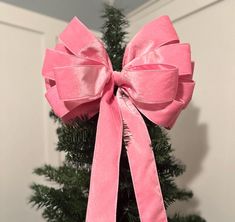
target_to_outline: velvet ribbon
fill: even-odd
[[[115,222],[118,191],[120,154],[122,145],[123,123],[128,127],[129,140],[126,149],[138,208],[141,222],[166,222],[167,218],[162,195],[156,166],[150,138],[144,121],[140,113],[141,113],[154,123],[169,129],[173,126],[181,110],[185,108],[191,99],[195,83],[192,79],[193,67],[189,44],[181,44],[168,16],[162,16],[146,25],[139,31],[129,43],[126,48],[123,60],[123,68],[121,72],[114,71],[107,53],[101,41],[93,35],[91,31],[75,17],[59,36],[59,40],[54,49],[47,49],[42,72],[45,79],[47,91],[46,98],[57,116],[66,122],[80,116],[86,115],[89,119],[99,111],[96,140],[92,165],[90,186],[86,218],[86,222]],[[114,92],[114,85],[119,86],[115,96]]]

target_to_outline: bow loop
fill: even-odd
[[[43,67],[42,68],[42,75],[47,79],[55,80],[55,74],[54,69],[65,67],[72,67],[84,65],[99,65],[103,64],[99,62],[86,57],[79,56],[75,56],[75,55],[60,51],[61,50],[51,49],[47,49],[45,54]]]
[[[170,102],[174,100],[177,92],[178,84],[178,70],[174,67],[167,65],[148,64],[146,65],[142,65],[133,67],[125,72],[125,79],[131,86],[123,87],[134,101],[142,103],[153,104],[163,103]]]
[[[165,45],[179,42],[178,36],[168,16],[163,16],[159,18],[154,20],[143,27],[132,39],[127,46],[124,54],[123,65],[124,66],[129,63],[134,59],[141,56],[162,46]]]
[[[57,86],[59,96],[62,101],[73,101],[75,100],[80,101],[83,103],[102,97],[102,92],[105,85],[108,81],[110,77],[110,73],[107,70],[105,66],[101,65],[83,65],[85,66],[67,67],[59,68],[55,69],[55,78]]]
[[[87,27],[75,17],[70,21],[70,23],[69,24],[59,36],[60,41],[64,44],[66,48],[72,52],[73,54],[78,56],[80,55],[82,50],[88,46],[89,46],[98,40],[95,37]]]
[[[56,85],[52,87],[47,90],[46,96],[49,102],[52,106],[54,111],[57,115],[65,120],[69,120],[68,115],[71,120],[77,116],[86,115],[91,118],[96,112],[97,108],[105,86],[109,80],[111,75],[105,66],[101,65],[83,65],[81,66],[71,66],[55,68],[53,69],[55,78]],[[80,106],[83,105],[83,107]]]
[[[129,70],[128,74],[126,75],[129,83],[130,82],[133,87],[125,89],[133,99],[133,102],[144,115],[153,122],[166,128],[171,128],[175,122],[182,109],[184,109],[190,101],[193,93],[195,83],[192,79],[193,68],[193,64],[191,61],[191,52],[189,44],[175,43],[171,44],[167,44],[148,52],[138,57],[133,59],[130,63],[126,65],[125,69]]]
[[[96,37],[94,35],[86,26],[75,17],[74,17],[69,24],[59,36],[59,39],[69,51],[73,54],[77,56],[82,56],[102,63],[107,66],[111,64],[110,63],[108,55],[101,41]]]

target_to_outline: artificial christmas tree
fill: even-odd
[[[95,143],[98,114],[88,120],[86,117],[73,119],[73,121],[67,124],[63,122],[51,111],[51,117],[60,124],[57,130],[58,138],[58,143],[56,149],[61,152],[65,152],[65,159],[62,166],[58,167],[54,167],[50,165],[45,165],[34,170],[34,173],[40,176],[44,176],[49,182],[56,182],[59,186],[47,186],[40,184],[32,184],[31,186],[33,193],[30,198],[30,202],[33,206],[43,209],[43,217],[49,222],[84,222],[86,215],[88,197],[92,162]],[[177,200],[189,200],[192,196],[192,192],[178,188],[174,181],[175,177],[179,176],[185,171],[185,167],[179,161],[174,158],[172,149],[167,136],[165,130],[151,122],[147,118],[143,117],[147,126],[151,141],[152,148],[156,160],[161,187],[164,199],[164,204],[166,208],[171,204]],[[106,4],[103,16],[105,22],[102,28],[103,40],[114,70],[119,71],[122,69],[122,62],[125,49],[126,28],[128,23],[121,10],[116,9]],[[129,141],[128,126],[124,124],[124,130],[122,150],[120,161],[120,165],[119,186],[117,208],[117,222],[136,222],[140,221],[128,161],[126,147]],[[183,217],[177,214],[173,217],[168,219],[169,222],[203,222],[204,220],[198,216],[192,215]],[[114,91],[116,94],[117,87]]]

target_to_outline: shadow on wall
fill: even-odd
[[[171,131],[170,134],[172,145],[175,151],[175,156],[183,162],[186,166],[186,172],[176,180],[179,187],[184,188],[191,189],[190,185],[197,176],[202,172],[203,168],[203,161],[209,150],[207,139],[207,125],[199,122],[200,109],[192,103],[190,103],[186,110],[181,113],[181,115],[176,124]],[[196,194],[194,192],[194,197],[189,201],[185,201],[177,202],[170,207],[168,212],[172,215],[173,213],[178,212],[185,214],[190,214],[194,213],[201,214],[198,210],[198,206],[200,206],[200,202],[197,198]]]

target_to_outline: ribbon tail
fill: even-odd
[[[130,138],[127,144],[127,152],[133,184],[138,208],[141,222],[167,222],[167,217],[165,209],[158,176],[155,160],[153,152],[151,148],[151,140],[149,136],[147,128],[143,119],[138,111],[128,98],[124,96],[122,96],[120,90],[118,90],[117,97],[122,116],[124,122],[127,126],[129,132],[128,133]]]
[[[113,82],[112,78],[107,86],[105,87],[103,96],[101,100],[99,117],[98,122],[96,137],[95,147],[92,166],[90,185],[88,202],[86,218],[86,222],[116,222],[116,213],[118,192],[119,172],[119,165],[122,143],[122,121],[121,116],[116,97],[113,94]]]

